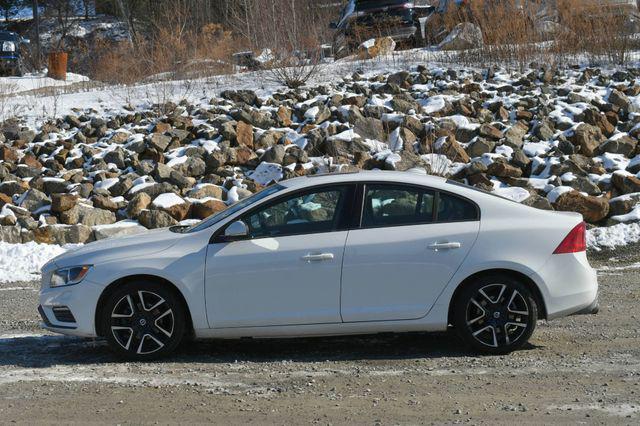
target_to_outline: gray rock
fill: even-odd
[[[270,148],[260,157],[260,161],[271,163],[282,164],[284,159],[285,153],[285,147],[282,145],[275,145]]]
[[[0,226],[0,241],[15,244],[22,243],[21,234],[21,228],[18,226]]]
[[[110,211],[96,208],[83,204],[79,204],[74,207],[60,214],[60,219],[62,223],[70,225],[80,224],[91,227],[98,225],[104,225],[116,223],[116,217],[114,213]]]
[[[119,226],[116,223],[115,225],[106,227],[96,227],[93,231],[93,236],[96,241],[114,237],[120,237],[130,235],[134,235],[143,233],[147,232],[147,228],[140,225],[123,224]]]
[[[47,206],[51,204],[51,199],[47,195],[40,191],[36,189],[31,189],[23,195],[19,206],[24,208],[30,211],[30,212],[34,212],[39,209],[43,207]]]
[[[154,133],[146,137],[147,144],[148,146],[156,149],[161,152],[164,152],[171,142],[171,137],[156,133]]]
[[[467,154],[471,157],[477,157],[481,156],[486,153],[491,153],[495,148],[496,143],[492,141],[482,138],[478,138],[476,141],[469,145],[466,149]]]
[[[197,157],[189,157],[187,161],[176,166],[174,169],[183,175],[189,177],[199,177],[205,174],[206,167],[206,163],[201,158]]]
[[[167,213],[161,210],[143,210],[140,214],[138,218],[139,222],[148,229],[164,228],[177,225],[178,222],[174,219]]]

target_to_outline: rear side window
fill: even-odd
[[[459,197],[445,193],[439,193],[437,218],[438,222],[448,222],[471,221],[479,220],[479,213],[477,207],[472,203]]]
[[[370,227],[393,226],[416,224],[431,223],[434,219],[434,205],[435,197],[434,192],[417,188],[389,185],[367,185],[364,199],[362,227]]]

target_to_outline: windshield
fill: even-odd
[[[261,191],[256,193],[251,196],[240,201],[226,209],[207,218],[201,222],[187,229],[185,232],[197,232],[207,228],[225,219],[248,206],[284,189],[285,187],[281,185],[274,185],[264,189]]]

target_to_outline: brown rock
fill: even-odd
[[[557,198],[555,205],[556,210],[565,211],[577,212],[583,215],[585,221],[592,223],[596,223],[607,217],[610,209],[608,199],[602,197],[586,196],[577,191],[565,192]]]
[[[579,153],[586,156],[591,157],[595,155],[600,144],[606,139],[599,128],[588,124],[580,124],[576,130],[571,140],[573,144],[579,147]]]
[[[292,118],[291,120],[292,115],[291,111],[288,107],[280,106],[277,111],[276,113],[276,117],[280,125],[284,127],[288,127],[292,125]]]
[[[226,209],[227,207],[225,203],[221,201],[217,200],[208,200],[201,203],[194,203],[192,206],[192,217],[195,219],[204,219],[210,216]]]
[[[18,158],[18,151],[15,149],[11,147],[7,146],[0,146],[0,160],[13,163],[17,162]]]
[[[33,154],[27,154],[20,160],[21,164],[24,164],[31,168],[36,169],[42,169],[42,165]]]
[[[508,177],[517,178],[521,177],[523,173],[521,169],[511,165],[505,162],[496,161],[488,166],[487,174],[499,177]]]
[[[147,194],[143,192],[139,192],[130,200],[127,206],[126,211],[128,217],[132,219],[136,219],[144,209],[146,209],[150,205],[152,201],[151,197]]]
[[[97,195],[92,198],[94,207],[115,212],[119,209],[119,205],[112,201],[110,197]]]
[[[68,194],[51,194],[51,211],[55,213],[61,213],[67,211],[71,209],[76,205],[78,198],[76,195]]]
[[[240,121],[237,125],[236,131],[237,135],[237,141],[239,145],[247,147],[253,149],[254,147],[254,142],[253,125]]]
[[[12,204],[12,197],[9,196],[3,193],[0,193],[0,208],[1,208],[6,204]]]
[[[503,132],[497,128],[489,124],[483,124],[480,128],[479,130],[480,136],[490,139],[497,140],[501,139],[503,135]]]

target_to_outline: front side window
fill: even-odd
[[[416,188],[391,185],[367,185],[365,194],[362,227],[393,226],[428,223],[433,222],[434,218],[433,210],[435,197],[432,191]]]
[[[287,235],[306,234],[321,232],[330,232],[337,229],[345,199],[348,187],[337,187],[312,190],[302,194],[298,194],[254,212],[250,213],[242,219],[248,226],[250,238],[263,238],[283,236]]]

